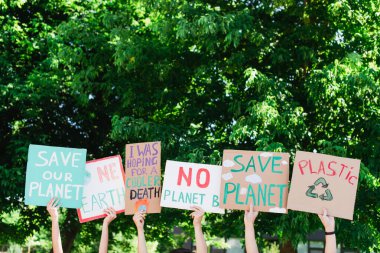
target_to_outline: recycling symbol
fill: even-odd
[[[306,192],[306,196],[314,198],[318,198],[318,197],[323,201],[330,201],[334,198],[333,197],[330,190],[328,189],[328,184],[324,178],[320,177],[315,181],[313,185],[309,186],[309,188]],[[322,188],[326,188],[324,194],[322,194],[318,196],[318,194],[313,192],[315,189],[319,184],[322,184]]]

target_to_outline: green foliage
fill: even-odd
[[[44,236],[50,227],[45,208],[25,207],[23,203],[27,151],[29,143],[88,148],[88,160],[124,152],[125,143],[161,140],[163,166],[166,159],[215,164],[221,164],[222,150],[226,148],[290,152],[293,159],[296,149],[357,158],[362,161],[354,221],[337,220],[337,241],[367,252],[380,250],[380,202],[378,197],[380,186],[380,121],[379,44],[380,4],[378,0],[355,1],[351,0],[296,1],[292,0],[260,1],[183,1],[47,1],[0,1],[0,104],[0,182],[1,190],[0,232],[0,241],[24,243],[32,236]],[[261,213],[257,221],[258,239],[264,234],[277,235],[282,243],[290,241],[295,245],[305,240],[308,233],[322,227],[316,215],[290,211],[288,215]],[[165,208],[162,213],[147,216],[147,240],[158,241],[157,252],[165,252],[192,236],[192,226],[187,212]],[[61,228],[64,242],[74,241],[73,252],[95,252],[99,243],[101,220],[79,225],[74,210],[64,211]],[[204,230],[211,243],[216,238],[243,237],[242,212],[232,211],[222,215],[207,215]],[[135,232],[133,221],[128,216],[114,221],[111,228],[110,250],[127,250]],[[184,233],[176,239],[171,232],[174,226],[182,226]],[[18,219],[12,220],[5,214],[16,212]]]

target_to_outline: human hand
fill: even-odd
[[[196,226],[201,226],[201,222],[203,218],[204,214],[204,210],[201,207],[197,206],[191,206],[190,209],[194,211],[189,215],[193,218],[193,225]]]
[[[136,226],[137,230],[142,230],[144,229],[145,215],[146,217],[145,211],[139,211],[135,213],[133,217],[133,220]]]
[[[47,206],[47,210],[49,213],[51,217],[52,221],[58,221],[58,215],[59,217],[58,210],[61,205],[60,200],[59,198],[52,198],[49,202]]]
[[[115,209],[113,207],[109,207],[103,210],[104,212],[107,216],[104,218],[103,223],[103,224],[108,225],[117,217]]]
[[[254,224],[255,220],[257,217],[259,212],[258,211],[254,211],[253,208],[253,204],[251,203],[249,207],[249,211],[247,210],[245,210],[244,218],[244,222],[246,226],[252,226]]]
[[[335,220],[333,216],[328,216],[327,213],[327,209],[325,208],[323,208],[323,214],[318,214],[319,217],[325,229],[325,232],[334,232],[335,228]]]

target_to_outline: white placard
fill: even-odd
[[[125,212],[125,200],[124,169],[123,169],[121,157],[118,155],[114,156],[86,162],[86,175],[81,208],[77,210],[79,218],[81,223],[105,217],[104,210],[108,207],[113,207],[117,213]]]
[[[217,213],[224,213],[224,209],[219,208],[221,177],[222,166],[181,162],[167,160],[166,163],[165,172],[162,195],[161,196],[161,206],[189,210],[191,206],[201,206],[206,212]]]

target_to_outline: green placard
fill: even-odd
[[[29,147],[25,191],[25,204],[29,205],[46,206],[52,197],[56,197],[61,199],[61,206],[69,208],[80,208],[83,191],[83,187],[85,175],[86,149],[80,149],[35,145],[31,144]]]

